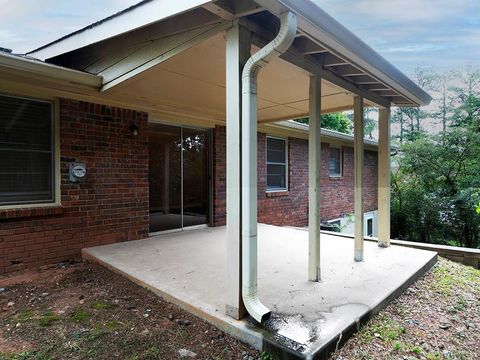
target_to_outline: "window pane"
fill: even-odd
[[[369,218],[371,219],[367,219],[367,234],[365,235],[369,236],[373,236],[373,219]]]
[[[52,107],[51,103],[4,96],[0,96],[0,204],[10,204],[34,202],[53,201],[53,160],[52,137],[53,130]]]
[[[267,164],[267,190],[286,190],[286,165]]]
[[[279,163],[286,164],[286,141],[283,139],[267,138],[267,163]]]
[[[329,148],[328,168],[330,177],[331,176],[340,176],[341,174],[341,150],[336,148]]]

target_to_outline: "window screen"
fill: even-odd
[[[286,140],[284,139],[267,137],[267,191],[287,190],[287,157]]]
[[[341,163],[341,153],[342,153],[340,148],[334,148],[330,147],[329,149],[328,166],[329,176],[335,177],[341,176],[341,172],[342,168]]]
[[[53,108],[52,103],[48,102],[0,95],[0,205],[54,202],[54,160],[53,139],[54,129],[52,112]]]

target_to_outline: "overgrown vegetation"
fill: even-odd
[[[417,83],[432,95],[433,103],[429,109],[407,108],[399,108],[394,111],[393,118],[400,128],[397,137],[399,148],[398,154],[394,158],[394,170],[392,176],[392,236],[406,240],[445,244],[476,248],[480,247],[480,217],[479,213],[480,191],[480,68],[469,68],[462,72],[443,74],[437,74],[427,70],[417,70]]]

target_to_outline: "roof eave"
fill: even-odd
[[[50,64],[20,56],[3,53],[0,53],[0,69],[26,73],[35,75],[36,76],[44,76],[47,78],[71,84],[97,89],[101,86],[103,77],[63,67]]]
[[[308,0],[303,1],[289,0],[254,0],[260,5],[277,15],[288,9],[294,12],[298,15],[298,28],[302,31],[317,39],[336,52],[350,60],[373,75],[377,78],[398,91],[418,106],[428,105],[432,99],[427,93],[351,32],[312,2]]]

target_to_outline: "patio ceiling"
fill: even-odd
[[[55,64],[103,76],[102,96],[149,110],[158,117],[173,118],[194,118],[221,123],[225,121],[225,30],[236,20],[251,31],[252,53],[276,36],[279,25],[278,14],[286,9],[292,9],[299,17],[299,31],[291,48],[279,58],[274,60],[259,75],[258,114],[259,122],[270,122],[308,115],[308,97],[309,75],[314,74],[322,77],[322,113],[352,109],[354,94],[363,96],[367,106],[387,107],[391,105],[416,106],[428,103],[430,97],[407,78],[342,26],[309,1],[298,2],[265,0],[179,1],[182,5],[164,6],[158,20],[148,18],[162,0],[142,3],[34,51],[29,54]],[[317,25],[324,22],[330,33]],[[123,20],[125,32],[118,31]],[[311,18],[312,14],[317,18],[315,23]],[[144,24],[138,19],[144,16]]]

